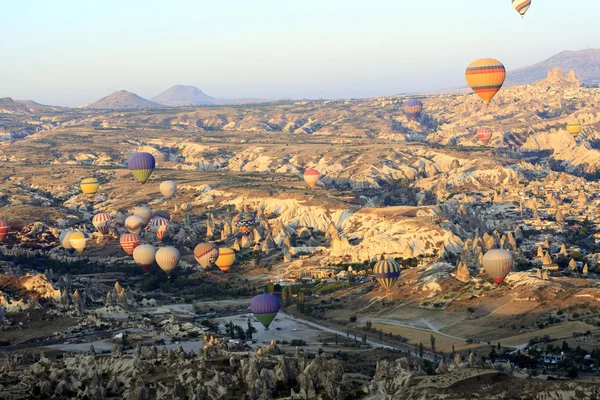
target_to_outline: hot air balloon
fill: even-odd
[[[194,250],[194,256],[198,263],[206,270],[210,269],[217,259],[219,255],[219,250],[214,244],[210,243],[201,243],[196,246]]]
[[[177,183],[171,180],[167,180],[162,182],[159,187],[160,191],[164,197],[168,199],[172,198],[175,195],[177,187]]]
[[[158,238],[162,241],[164,237],[167,232],[169,224],[169,221],[163,217],[157,216],[158,217],[154,217],[151,221],[150,227],[152,232],[156,234]]]
[[[582,126],[580,122],[576,121],[572,121],[567,124],[567,129],[570,134],[575,138],[578,136],[582,129]]]
[[[155,255],[157,250],[154,246],[147,244],[141,244],[134,248],[133,253],[133,258],[136,263],[141,266],[142,270],[147,274],[155,260]]]
[[[71,244],[70,241],[71,235],[77,231],[74,230],[66,230],[62,231],[59,237],[59,242],[60,242],[62,246],[68,254],[73,254],[75,250]]]
[[[312,188],[314,188],[319,180],[320,178],[320,173],[315,169],[310,168],[304,171],[304,179],[307,184]]]
[[[531,0],[512,0],[512,4],[514,9],[522,16],[524,16],[530,7],[531,3]]]
[[[423,103],[419,100],[413,99],[411,99],[404,103],[404,108],[403,106],[404,111],[408,118],[414,121],[421,115],[423,108]]]
[[[81,181],[80,186],[81,189],[85,196],[86,196],[91,199],[92,198],[97,194],[99,187],[99,183],[97,179],[95,178],[86,178]]]
[[[125,226],[130,233],[138,234],[139,235],[142,231],[143,230],[145,225],[144,220],[143,218],[137,215],[133,215],[126,218],[125,222]]]
[[[160,268],[166,273],[170,276],[170,274],[177,265],[180,259],[180,253],[178,249],[174,247],[169,246],[159,248],[156,253],[156,261]]]
[[[92,222],[95,228],[103,235],[104,235],[108,234],[110,226],[110,223],[112,219],[111,215],[107,213],[99,213],[93,216]]]
[[[475,61],[469,65],[466,71],[466,79],[468,84],[475,93],[487,103],[489,103],[503,85],[506,75],[505,67],[502,63],[494,59],[486,58]]]
[[[513,256],[507,250],[501,249],[491,249],[483,256],[482,263],[486,272],[497,284],[501,284],[512,268],[514,264]]]
[[[139,216],[143,219],[144,223],[144,227],[149,223],[152,217],[152,212],[150,208],[146,206],[137,206],[132,210],[132,214],[135,215]]]
[[[154,156],[152,154],[145,152],[138,152],[131,155],[128,160],[128,166],[133,175],[137,178],[140,183],[144,184],[148,179],[152,173],[154,169],[156,164]]]
[[[236,216],[233,221],[234,225],[239,231],[243,235],[248,235],[254,229],[256,225],[256,221],[253,213],[249,212],[242,212]]]
[[[132,255],[134,251],[135,248],[139,246],[141,242],[141,238],[136,234],[128,233],[121,235],[120,242],[120,244],[122,248],[128,255]]]
[[[477,138],[485,145],[483,146],[487,146],[492,136],[493,132],[491,128],[486,127],[482,127],[477,130]]]
[[[399,277],[401,273],[400,267],[396,261],[392,259],[385,259],[383,258],[375,264],[374,269],[374,273],[375,277],[385,290],[389,292],[396,282]]]
[[[69,240],[71,247],[77,251],[77,253],[82,254],[86,246],[89,239],[89,234],[86,238],[86,236],[84,232],[78,231],[74,231],[70,236]]]
[[[8,221],[0,219],[0,241],[3,241],[7,234],[8,234],[10,227]]]
[[[219,248],[219,255],[215,262],[215,264],[219,269],[225,273],[227,273],[230,268],[235,262],[235,252],[230,248]]]
[[[279,301],[277,297],[271,294],[261,294],[254,297],[251,301],[250,307],[252,312],[257,319],[262,323],[264,327],[268,330],[270,325],[276,316],[280,309],[280,305]]]

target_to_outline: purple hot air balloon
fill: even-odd
[[[261,294],[256,296],[251,300],[251,304],[250,308],[254,315],[265,327],[267,329],[277,314],[280,308],[280,304],[278,298],[271,294]]]
[[[133,175],[137,178],[140,183],[145,183],[153,172],[156,163],[153,155],[149,153],[145,152],[138,152],[131,155],[128,160],[128,166]]]
[[[420,116],[423,109],[423,103],[419,100],[413,99],[411,99],[404,103],[404,111],[408,118],[414,121]]]

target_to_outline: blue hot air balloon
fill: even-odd
[[[138,152],[131,155],[128,160],[128,166],[133,175],[137,178],[140,183],[145,183],[148,179],[152,173],[154,169],[156,164],[154,156],[152,154],[145,152]]]
[[[275,295],[269,294],[261,294],[256,296],[251,300],[251,304],[250,308],[256,318],[268,329],[280,309],[280,305],[279,301]]]
[[[374,267],[374,273],[375,277],[379,282],[383,286],[388,293],[398,279],[401,273],[400,267],[396,261],[392,259],[388,259],[382,258]]]
[[[411,99],[404,103],[404,108],[403,106],[404,111],[408,118],[414,121],[421,115],[423,108],[423,103],[419,100],[413,99]]]

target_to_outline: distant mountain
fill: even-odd
[[[574,70],[578,78],[583,84],[596,85],[600,82],[600,49],[588,49],[576,51],[564,51],[542,62],[533,65],[508,72],[505,85],[511,85],[530,84],[545,78],[549,70],[559,67],[566,72]]]
[[[165,108],[165,106],[143,98],[133,93],[124,90],[120,90],[109,95],[93,103],[91,103],[80,107],[82,108],[101,109],[133,109],[156,108]]]
[[[195,86],[175,85],[158,95],[152,98],[152,101],[163,105],[176,107],[181,106],[209,105],[215,103],[215,99],[212,97],[207,95],[201,90]]]
[[[25,105],[20,102],[16,101],[9,97],[0,98],[0,114],[14,114],[21,115],[30,114],[33,112]]]

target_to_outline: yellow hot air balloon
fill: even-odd
[[[82,254],[87,244],[88,239],[84,233],[79,231],[78,231],[71,233],[69,241],[72,247],[77,253]]]
[[[504,65],[497,60],[489,58],[476,60],[468,66],[465,74],[467,82],[474,92],[488,104],[500,89],[505,81],[506,73]]]
[[[81,189],[85,196],[89,198],[93,198],[97,193],[99,188],[99,183],[97,179],[95,178],[86,178],[81,181],[80,186]]]
[[[162,182],[159,187],[161,193],[166,199],[170,199],[174,196],[176,192],[177,186],[176,182],[169,180]]]
[[[567,131],[575,138],[579,135],[582,129],[582,126],[580,122],[576,121],[572,121],[567,124]]]
[[[219,248],[219,255],[216,261],[215,260],[215,264],[222,272],[226,273],[235,262],[236,257],[235,256],[235,251],[230,248]]]
[[[316,169],[308,168],[310,169],[306,169],[303,175],[305,181],[309,186],[311,189],[315,187],[320,178],[320,174]]]
[[[514,9],[523,17],[531,6],[531,0],[512,0],[512,4]]]
[[[166,247],[162,247],[158,249],[155,256],[156,262],[163,271],[169,275],[177,265],[180,259],[180,253],[177,248],[170,246]]]

